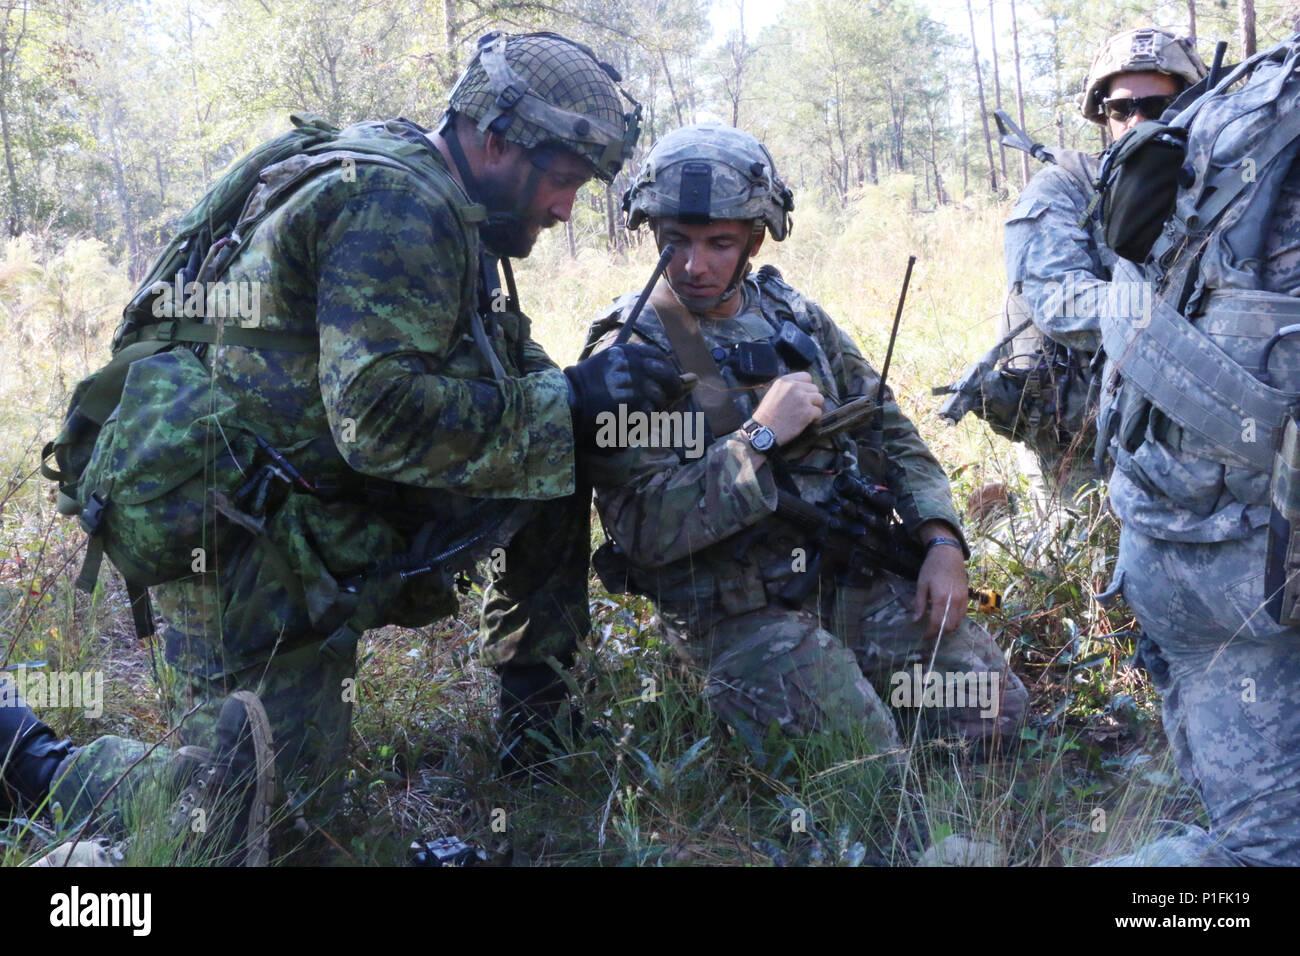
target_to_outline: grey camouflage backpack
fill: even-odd
[[[1212,509],[1225,492],[1245,506],[1271,505],[1266,583],[1270,614],[1279,624],[1300,625],[1300,395],[1300,347],[1289,338],[1300,333],[1300,273],[1293,255],[1268,255],[1270,236],[1278,230],[1295,230],[1294,220],[1278,221],[1279,199],[1286,197],[1291,215],[1297,214],[1294,193],[1287,193],[1300,152],[1300,33],[1241,64],[1168,123],[1188,131],[1186,160],[1174,208],[1144,266],[1145,275],[1158,285],[1153,309],[1142,323],[1122,315],[1101,315],[1101,327],[1108,360],[1103,394],[1109,397],[1099,420],[1099,457],[1109,451],[1124,474],[1140,487],[1170,497],[1187,509],[1196,507],[1175,473],[1165,476],[1162,487],[1154,487],[1134,459],[1146,445],[1167,446],[1189,461],[1181,469],[1221,477],[1202,494]],[[1142,281],[1136,267],[1122,260],[1116,267],[1116,280]]]
[[[1007,291],[1000,316],[997,344],[966,370],[956,384],[931,389],[934,395],[949,395],[937,415],[955,425],[969,412],[985,420],[995,433],[1009,440],[1023,442],[1041,456],[1055,456],[1066,452],[1090,426],[1096,406],[1093,371],[1094,357],[1051,341],[1032,323],[1030,306],[1015,287]],[[1042,162],[1058,165],[1091,193],[1096,161],[1079,151],[1050,149],[1033,141],[1000,109],[995,115],[1005,144],[1029,153]]]

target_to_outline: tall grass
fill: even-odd
[[[1023,510],[971,528],[974,580],[1005,591],[1006,608],[985,622],[1031,690],[1033,715],[1009,753],[982,763],[953,741],[922,742],[907,760],[876,756],[852,739],[770,740],[760,759],[707,713],[701,676],[673,658],[649,601],[606,594],[592,579],[593,637],[575,669],[578,706],[607,731],[554,754],[551,785],[498,779],[494,725],[496,682],[475,660],[476,592],[464,597],[460,615],[418,631],[389,627],[367,635],[359,650],[359,694],[348,761],[346,811],[323,832],[321,861],[362,864],[401,862],[410,838],[456,834],[513,863],[911,865],[936,841],[955,833],[985,842],[1002,862],[1029,865],[1089,862],[1142,841],[1161,816],[1196,821],[1197,803],[1171,770],[1150,686],[1131,663],[1136,629],[1124,610],[1103,611],[1091,598],[1108,580],[1118,532],[1098,493],[1044,523]],[[167,731],[146,650],[134,639],[120,586],[110,574],[93,600],[72,589],[84,538],[74,522],[55,515],[48,484],[32,476],[41,442],[55,434],[71,386],[101,362],[129,285],[98,244],[81,240],[56,248],[10,240],[0,260],[0,481],[0,666],[43,661],[49,669],[103,669],[109,694],[102,718],[55,710],[45,717],[80,743],[107,732],[156,741]],[[959,508],[972,488],[1002,480],[1026,495],[1011,448],[971,417],[953,429],[938,422],[930,387],[948,383],[991,344],[1004,288],[1000,235],[1005,204],[911,209],[912,182],[900,177],[860,191],[846,209],[799,209],[791,239],[765,245],[760,256],[837,319],[878,367],[883,357],[907,255],[919,257],[890,375],[898,399],[951,475]],[[616,296],[642,287],[656,257],[649,241],[614,255],[590,242],[572,258],[563,230],[554,230],[518,269],[520,293],[538,339],[561,366],[575,361],[590,323]],[[37,826],[4,834],[4,864],[27,860],[59,836]],[[173,862],[177,847],[154,837],[126,845],[130,862]],[[165,811],[157,798],[139,814],[156,819]]]

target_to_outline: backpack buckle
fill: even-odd
[[[156,341],[169,342],[173,340],[177,332],[178,323],[173,320],[164,320],[153,327],[152,336]]]
[[[88,535],[93,536],[97,531],[102,521],[104,510],[108,502],[102,498],[98,491],[91,494],[90,499],[79,515],[79,522]]]

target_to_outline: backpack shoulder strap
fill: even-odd
[[[1149,322],[1134,322],[1107,309],[1099,315],[1104,347],[1114,368],[1133,387],[1183,429],[1198,436],[1210,446],[1207,455],[1222,464],[1270,473],[1282,425],[1296,395],[1270,387],[1222,351],[1208,336],[1183,317],[1165,297],[1156,298]],[[1117,278],[1140,281],[1141,271],[1123,259],[1117,264]],[[1242,421],[1256,421],[1263,435],[1260,441],[1245,440]]]
[[[766,264],[756,272],[755,281],[763,294],[775,300],[804,333],[815,336],[818,331],[818,322],[812,310],[808,308],[808,300],[785,280],[779,270],[771,264]],[[764,317],[768,316],[767,310],[762,310]],[[784,316],[777,315],[778,320]]]
[[[713,435],[719,437],[737,430],[745,421],[732,398],[730,387],[720,373],[700,329],[698,319],[684,308],[669,289],[665,280],[660,279],[649,300],[683,368],[699,377],[699,383],[694,392],[695,399],[700,404]]]

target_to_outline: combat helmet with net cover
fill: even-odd
[[[511,35],[492,33],[481,38],[474,57],[450,93],[450,111],[472,120],[481,132],[495,132],[508,141],[529,149],[545,145],[559,145],[582,157],[602,181],[611,183],[631,154],[639,134],[640,105],[618,86],[621,76],[610,64],[598,61],[591,48],[554,33]],[[464,179],[466,167],[453,126],[447,123],[455,159]],[[633,104],[632,112],[624,113],[620,94]]]

